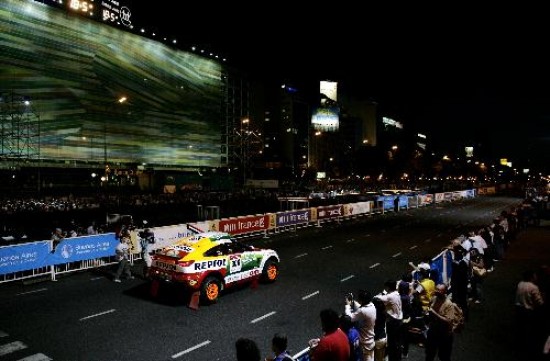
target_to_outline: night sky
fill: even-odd
[[[365,3],[342,3],[310,7],[293,2],[266,2],[239,4],[186,3],[187,10],[175,11],[174,3],[167,0],[156,0],[152,9],[146,2],[134,0],[132,7],[134,22],[176,38],[180,44],[196,44],[217,50],[231,61],[261,78],[291,81],[300,86],[317,89],[319,80],[338,80],[340,89],[378,102],[380,115],[388,115],[413,128],[427,133],[440,145],[482,144],[491,149],[495,158],[505,157],[528,164],[550,164],[550,59],[547,48],[548,27],[542,9],[505,8],[501,3],[498,8],[462,7],[458,8],[451,4],[445,8],[396,4],[383,8]]]

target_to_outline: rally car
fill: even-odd
[[[160,283],[165,282],[182,284],[192,292],[200,291],[200,304],[210,304],[216,302],[222,290],[244,282],[259,281],[270,283],[277,279],[279,272],[279,257],[275,250],[258,248],[240,242],[227,233],[219,232],[206,232],[182,238],[175,244],[157,251],[152,257],[151,266],[148,270],[148,274],[152,281],[151,290],[154,296],[157,291]]]

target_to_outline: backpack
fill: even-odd
[[[465,324],[465,320],[463,312],[461,308],[455,303],[449,300],[449,312],[446,312],[445,316],[451,319],[451,323],[450,325],[452,333],[460,333],[464,328]]]

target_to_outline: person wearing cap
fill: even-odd
[[[427,334],[425,352],[426,356],[425,361],[434,361],[437,354],[440,361],[450,361],[453,341],[453,335],[451,325],[451,316],[450,312],[452,312],[451,302],[447,297],[447,286],[443,284],[438,284],[435,288],[434,295],[429,312],[429,326]]]
[[[421,269],[419,264],[419,269],[418,274],[419,272],[420,277],[419,281],[415,284],[414,292],[418,293],[422,306],[423,311],[426,312],[428,311],[434,289],[435,289],[435,282],[429,277],[430,273],[429,264],[427,268],[424,265]]]

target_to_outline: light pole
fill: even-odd
[[[241,137],[241,154],[243,173],[243,187],[245,186],[246,182],[248,162],[248,131],[250,120],[249,118],[245,118],[241,120],[241,131],[240,129]]]

